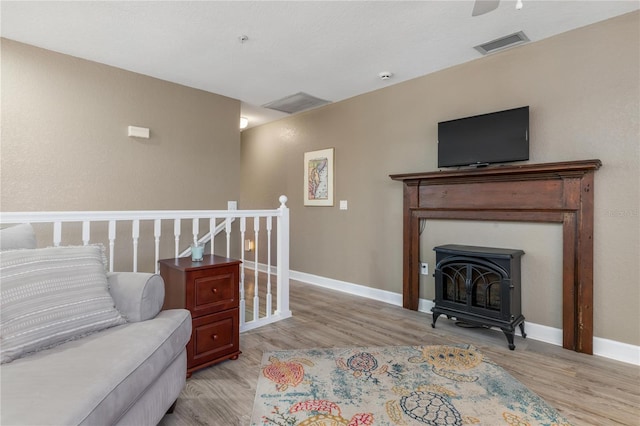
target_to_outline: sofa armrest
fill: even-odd
[[[155,317],[160,311],[163,305],[165,293],[164,284],[162,277],[156,274],[129,272],[116,272],[107,274],[109,285],[109,290],[114,300],[116,308],[128,322],[138,322],[147,320]]]

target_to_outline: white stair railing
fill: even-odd
[[[287,197],[281,195],[279,208],[271,210],[207,210],[185,211],[86,211],[64,212],[0,212],[0,223],[2,227],[21,223],[44,224],[35,231],[39,234],[51,235],[52,246],[75,245],[78,223],[81,227],[80,243],[86,245],[97,242],[106,245],[109,271],[113,272],[122,246],[117,244],[117,240],[123,238],[117,232],[120,227],[131,228],[131,272],[139,271],[139,250],[143,243],[152,242],[154,265],[148,272],[159,273],[158,261],[163,257],[181,257],[190,256],[190,244],[197,241],[209,245],[210,254],[215,254],[216,234],[226,239],[225,257],[231,257],[232,242],[237,241],[242,262],[240,266],[240,330],[245,331],[290,317],[289,302],[289,210],[286,205]],[[246,218],[253,219],[254,257],[251,261],[245,259]],[[266,263],[260,263],[258,247],[261,220],[266,221]],[[271,222],[276,217],[276,240],[277,262],[274,267],[271,262],[272,239],[271,234]],[[250,311],[246,311],[245,295],[247,290],[245,286],[247,276],[252,280]],[[163,225],[173,222],[172,241],[163,240]],[[191,230],[182,241],[182,220],[191,220]],[[276,274],[276,306],[272,308],[272,294],[271,277]],[[236,240],[232,224],[236,219],[240,219],[240,229]],[[200,236],[200,220],[208,224],[207,232]],[[149,220],[154,227],[148,233],[143,225]],[[171,255],[163,254],[168,246],[173,246]],[[51,245],[38,238],[40,247]],[[253,268],[252,274],[246,274],[245,269]],[[127,270],[119,265],[124,262],[118,262],[118,270]],[[92,228],[99,228],[94,234],[92,239]],[[180,252],[180,245],[187,248]]]

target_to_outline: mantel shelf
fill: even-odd
[[[563,347],[577,351],[591,354],[593,350],[593,195],[594,173],[602,164],[599,159],[539,164],[529,164],[390,175],[391,179],[404,182],[404,194],[403,307],[417,310],[419,295],[419,220],[424,219],[488,220],[532,222],[554,222],[563,224]]]
[[[464,178],[464,183],[492,181],[505,181],[535,179],[558,179],[572,175],[579,175],[599,169],[603,163],[597,159],[579,161],[501,166],[492,166],[481,168],[471,168],[441,171],[389,175],[391,179],[401,181],[413,185],[425,183],[430,185],[442,183],[449,183]]]

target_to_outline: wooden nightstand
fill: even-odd
[[[240,353],[239,346],[239,267],[240,261],[213,255],[205,255],[201,262],[193,262],[190,257],[159,260],[160,273],[165,282],[165,298],[163,309],[186,308],[192,313],[192,335],[187,347],[187,377],[190,377],[193,372],[228,359],[237,359]]]

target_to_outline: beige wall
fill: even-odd
[[[3,211],[207,209],[227,209],[227,200],[239,200],[240,133],[238,127],[241,104],[237,100],[8,40],[2,38],[1,65],[2,112],[0,206]],[[130,262],[130,229],[119,225],[118,252],[121,257],[115,262]],[[142,241],[139,249],[141,270],[153,270],[153,239]],[[150,128],[150,139],[129,138],[126,131],[129,125]],[[172,254],[172,236],[160,254],[165,257]],[[98,226],[91,230],[93,237],[106,233],[106,228]],[[150,223],[142,223],[142,232],[153,232]],[[170,222],[162,234],[173,235]],[[40,245],[51,244],[44,238]],[[190,230],[185,223],[183,232]]]
[[[226,200],[236,200],[239,195],[240,136],[238,127],[240,104],[237,100],[8,40],[2,38],[2,82],[1,211],[77,210],[226,209]],[[139,139],[127,137],[128,125],[150,128],[150,139]]]
[[[494,55],[246,131],[242,135],[241,205],[245,208],[272,206],[280,193],[288,195],[291,212],[291,269],[330,278],[400,293],[402,285],[402,184],[389,179],[388,174],[437,170],[437,121],[526,105],[530,105],[531,138],[530,163],[538,163],[599,158],[604,162],[595,179],[594,336],[640,345],[640,237],[639,216],[640,198],[639,104],[640,92],[640,16],[637,12]],[[423,261],[434,262],[433,246],[446,243],[472,244],[523,249],[524,314],[528,321],[561,329],[561,255],[562,233],[559,225],[445,221],[429,221],[421,239]],[[335,146],[335,207],[303,207],[303,152]],[[433,277],[424,278],[421,298],[433,298]],[[339,211],[338,200],[348,200],[349,210]]]

